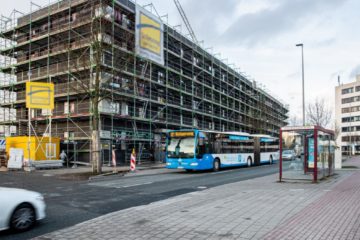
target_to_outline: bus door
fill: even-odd
[[[258,137],[255,137],[254,140],[254,164],[255,166],[259,166],[261,163],[260,155],[261,151],[261,143],[260,139],[262,138]]]

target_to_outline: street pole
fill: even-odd
[[[300,44],[296,44],[296,47],[301,47],[302,57],[302,103],[303,107],[302,105],[303,115],[303,126],[305,126],[305,97],[304,80],[304,53],[303,48],[304,46],[301,42]]]

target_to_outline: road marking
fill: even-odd
[[[220,174],[227,173],[235,171],[235,169],[231,170],[226,170],[217,172],[209,173],[212,174]]]
[[[209,173],[213,175],[214,174],[221,174],[226,172],[230,172],[228,171],[220,171],[222,172],[217,172]]]
[[[154,183],[152,182],[145,182],[147,183],[142,183],[138,184],[128,185],[116,187],[117,188],[126,188],[138,186],[144,185],[148,185]]]
[[[196,188],[201,189],[206,189],[208,187],[204,186],[199,186]]]
[[[293,192],[300,191],[304,191],[304,189],[290,189],[290,191],[295,191]]]

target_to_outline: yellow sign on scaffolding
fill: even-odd
[[[140,13],[140,47],[154,53],[158,55],[161,55],[161,24],[146,15],[142,13]]]
[[[164,26],[160,18],[159,18],[138,5],[136,7],[136,27],[135,31],[136,49],[136,53],[143,57],[151,60],[159,64],[164,65]]]
[[[26,82],[26,107],[28,108],[41,109],[54,109],[54,85],[53,83],[31,82]]]

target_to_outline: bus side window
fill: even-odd
[[[219,140],[215,140],[214,145],[214,153],[220,153],[221,147],[221,142]]]
[[[213,149],[211,141],[208,139],[206,139],[205,145],[205,149],[206,153],[212,153],[213,151]]]

